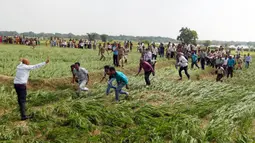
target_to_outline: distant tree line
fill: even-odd
[[[121,35],[115,36],[104,34],[101,35],[97,33],[88,33],[85,35],[75,35],[71,33],[66,34],[56,33],[41,33],[27,32],[19,33],[15,31],[0,31],[0,36],[14,36],[18,35],[26,37],[34,37],[43,38],[41,37],[48,39],[52,37],[64,38],[81,39],[87,39],[91,41],[95,40],[110,41],[115,41],[113,40],[122,41],[126,41],[124,40],[131,41],[138,41],[136,42],[142,41],[146,41],[163,43],[170,42],[178,42],[177,40],[170,38],[166,37],[154,36],[133,36]]]
[[[207,40],[197,40],[198,38],[196,31],[186,28],[182,27],[180,31],[180,35],[177,38],[178,40],[173,39],[168,37],[152,36],[135,36],[121,35],[115,36],[104,34],[92,33],[88,33],[84,35],[75,35],[71,33],[66,34],[58,33],[48,33],[40,32],[42,33],[27,32],[19,33],[15,31],[0,31],[0,36],[14,36],[18,35],[26,37],[33,37],[49,39],[52,37],[64,38],[68,39],[87,39],[91,41],[98,40],[106,41],[110,41],[110,42],[115,40],[119,41],[123,41],[127,40],[129,41],[144,42],[148,43],[153,42],[165,43],[170,42],[175,42],[175,43],[179,42],[183,42],[189,44],[198,44],[207,46],[214,45],[221,45],[225,47],[232,45],[242,45],[255,46],[255,42],[237,41],[221,41],[211,40],[213,41]]]

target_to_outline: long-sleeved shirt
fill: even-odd
[[[182,66],[180,67],[184,67],[188,66],[188,61],[187,60],[184,56],[180,56],[179,59],[178,65]]]
[[[117,83],[123,83],[128,84],[128,79],[125,74],[121,73],[123,72],[116,71],[116,73],[112,76],[115,78],[116,78]]]
[[[245,62],[251,62],[252,60],[251,56],[246,56],[245,58]]]
[[[153,55],[157,55],[158,51],[158,49],[159,48],[156,47],[152,48],[152,53]]]
[[[141,71],[142,68],[144,71],[145,72],[151,72],[149,71],[154,72],[154,69],[153,68],[148,62],[144,61],[141,63],[140,64],[140,65],[138,73],[142,72]]]
[[[30,70],[38,69],[39,68],[47,64],[46,63],[46,62],[41,63],[34,65],[28,65],[24,64],[21,62],[17,67],[16,75],[14,79],[14,84],[27,84],[30,72]]]
[[[233,59],[229,59],[227,65],[229,67],[234,67],[235,63],[235,60]]]
[[[152,60],[152,53],[149,51],[145,53],[144,56],[144,60],[147,61]]]
[[[201,52],[200,54],[200,58],[203,59],[205,59],[207,55],[206,52]]]

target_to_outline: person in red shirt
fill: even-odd
[[[152,73],[154,77],[155,73],[153,67],[151,66],[152,65],[142,59],[140,59],[140,63],[139,70],[136,76],[139,75],[139,74],[143,68],[144,72],[145,80],[147,86],[149,86],[151,84],[150,81],[149,76],[150,78],[151,73]]]
[[[0,43],[2,43],[2,36],[0,36]]]

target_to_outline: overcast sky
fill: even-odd
[[[121,34],[139,36],[163,36],[176,38],[181,27],[188,27],[198,32],[199,39],[204,40],[222,40],[255,41],[255,20],[254,16],[255,12],[255,0],[0,0],[0,31],[11,31],[26,32],[30,31],[37,32],[64,33],[85,34],[89,32],[96,32],[102,34],[104,33],[112,35],[117,35]]]

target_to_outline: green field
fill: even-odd
[[[136,78],[135,75],[138,69],[139,54],[134,51],[129,56],[129,63],[123,68],[118,69],[126,74],[129,78],[129,88],[130,97],[126,100],[121,95],[121,102],[116,104],[113,91],[110,96],[105,96],[106,82],[99,83],[103,73],[103,66],[107,64],[112,64],[112,54],[107,55],[106,61],[99,61],[98,51],[75,49],[51,48],[41,47],[34,50],[26,46],[6,45],[0,45],[0,138],[0,142],[54,142],[58,143],[73,142],[103,142],[107,143],[118,142],[131,143],[135,142],[139,143],[148,142],[198,143],[211,142],[224,143],[233,142],[244,143],[255,142],[255,66],[252,64],[250,68],[234,72],[234,78],[230,79],[224,79],[224,83],[216,83],[212,68],[208,68],[204,71],[198,70],[190,70],[191,78],[189,82],[184,75],[184,81],[177,81],[178,77],[178,72],[174,67],[173,60],[160,59],[156,66],[156,76],[152,78],[152,86],[148,88],[145,87],[145,83],[142,74]],[[31,60],[31,65],[46,60],[48,55],[51,60],[49,64],[41,69],[30,72],[29,86],[27,99],[28,101],[27,105],[28,113],[34,112],[36,117],[31,120],[27,121],[19,121],[19,115],[16,98],[16,94],[12,84],[16,66],[19,64],[19,58],[24,57]],[[75,90],[76,86],[71,84],[71,78],[70,65],[77,61],[81,62],[82,67],[86,68],[91,76],[91,80],[89,84],[90,91],[84,94],[80,97],[76,97]]]

